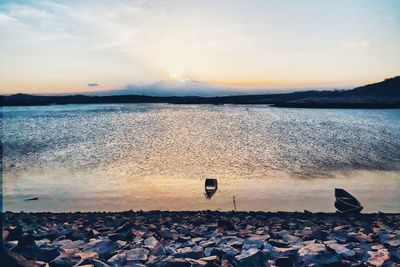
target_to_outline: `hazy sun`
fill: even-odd
[[[188,79],[183,76],[183,74],[171,73],[170,72],[169,77],[172,80],[181,81],[179,82],[184,82],[188,80]]]

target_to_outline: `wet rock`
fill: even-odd
[[[191,265],[191,263],[184,259],[180,258],[169,257],[165,259],[161,266],[164,267],[190,267]]]
[[[141,261],[143,262],[147,260],[149,252],[149,250],[142,248],[135,248],[137,249],[133,249],[126,251],[127,258],[126,256],[127,261]]]
[[[256,248],[250,248],[250,249],[242,251],[242,253],[241,254],[236,256],[237,261],[240,263],[240,266],[262,266],[263,264],[264,259],[263,257],[263,253]]]
[[[81,258],[80,257],[77,253],[79,252],[79,250],[73,249],[64,249],[66,250],[61,250],[61,254],[51,261],[50,261],[49,265],[52,267],[62,267],[71,266],[75,265],[80,262]]]
[[[124,265],[126,261],[127,255],[126,251],[123,251],[116,254],[107,260],[107,263],[111,266],[117,267],[122,266]]]
[[[336,240],[338,243],[343,244],[348,242],[349,240],[349,236],[348,238],[347,234],[343,233],[331,233],[333,234],[329,235],[328,239],[331,240]]]
[[[319,264],[329,264],[338,261],[338,257],[334,254],[328,252],[326,246],[323,244],[313,242],[309,242],[306,246],[303,247],[298,250],[298,254],[304,264],[316,263]]]
[[[339,244],[335,242],[325,242],[325,245],[332,250],[336,252],[336,254],[341,255],[339,256],[347,257],[347,258],[355,256],[356,253],[353,251],[347,248],[343,245]]]
[[[230,230],[235,231],[236,229],[233,223],[227,220],[219,220],[218,223],[218,227],[223,229],[226,230]]]
[[[276,247],[285,248],[289,247],[289,244],[286,242],[282,240],[274,239],[269,239],[268,241],[271,245]]]
[[[388,249],[382,249],[382,248],[375,251],[368,251],[368,253],[370,256],[370,257],[367,262],[372,265],[375,266],[382,266],[389,258],[389,254],[387,250]]]
[[[248,250],[252,248],[254,248],[258,249],[262,248],[265,240],[264,238],[252,237],[249,238],[244,240],[242,248],[244,250]]]
[[[119,247],[117,243],[111,241],[99,239],[95,239],[86,244],[82,251],[85,252],[94,252],[98,254],[100,259],[105,259],[109,257],[112,253],[119,249]]]
[[[144,240],[144,246],[150,249],[151,250],[156,246],[158,242],[156,238],[152,236],[149,237]]]
[[[393,248],[398,247],[400,246],[400,239],[392,239],[394,240],[389,240],[383,243],[386,245],[386,246],[391,247]]]
[[[216,243],[213,241],[208,240],[204,240],[204,241],[199,242],[199,245],[203,247],[204,248],[215,246]]]
[[[114,232],[117,233],[123,233],[130,232],[131,230],[131,223],[129,222],[127,222],[123,224],[117,228]]]
[[[5,240],[9,241],[18,240],[22,234],[22,227],[20,226],[10,226],[6,229],[8,233]]]
[[[275,259],[275,265],[278,267],[290,267],[294,266],[294,263],[290,257],[286,257],[282,256],[284,257],[279,257]]]
[[[78,240],[74,241],[68,240],[70,242],[62,242],[61,249],[81,249],[85,247],[87,243],[82,240]]]
[[[400,214],[364,214],[350,218],[335,214],[314,213],[308,216],[303,213],[221,212],[168,212],[154,211],[150,212],[94,213],[68,213],[64,214],[48,213],[4,213],[4,248],[31,263],[39,266],[50,262],[50,266],[139,266],[224,266],[228,267],[255,266],[367,266],[395,266],[400,263],[399,254]]]
[[[184,258],[199,259],[203,257],[204,255],[204,251],[202,247],[197,245],[193,247],[189,247],[179,248],[177,252],[174,256],[177,258]]]
[[[232,257],[235,256],[240,253],[240,251],[232,247],[227,246],[223,246],[221,247],[216,247],[212,248],[211,253],[208,255],[206,253],[206,256],[209,256],[215,255],[221,258],[225,257],[223,256],[228,256]],[[207,249],[209,249],[208,247]]]

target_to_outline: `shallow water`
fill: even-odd
[[[49,211],[156,209],[172,210],[211,209],[232,210],[232,198],[235,194],[238,210],[294,210],[333,211],[333,188],[343,187],[355,195],[369,212],[379,211],[398,212],[400,199],[400,110],[330,110],[273,108],[269,106],[133,104],[123,105],[76,105],[33,107],[11,107],[3,109],[3,178],[4,210]],[[211,200],[206,200],[203,194],[205,177],[214,177],[219,179],[219,189]],[[31,197],[39,197],[38,201],[22,201]]]

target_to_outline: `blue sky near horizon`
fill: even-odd
[[[0,1],[0,93],[38,93],[42,92],[57,93],[124,88],[127,84],[144,84],[166,79],[179,80],[192,79],[214,84],[243,88],[345,88],[377,81],[400,74],[400,1],[255,1],[158,1],[148,0],[126,1]]]

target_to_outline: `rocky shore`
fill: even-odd
[[[210,211],[188,212],[165,212],[161,211],[141,212],[129,211],[113,213],[3,213],[3,244],[7,257],[1,261],[9,266],[92,266],[96,267],[115,266],[296,266],[400,266],[400,214],[375,214],[343,215],[332,213],[296,213],[277,212],[273,213],[257,212],[218,212]]]

